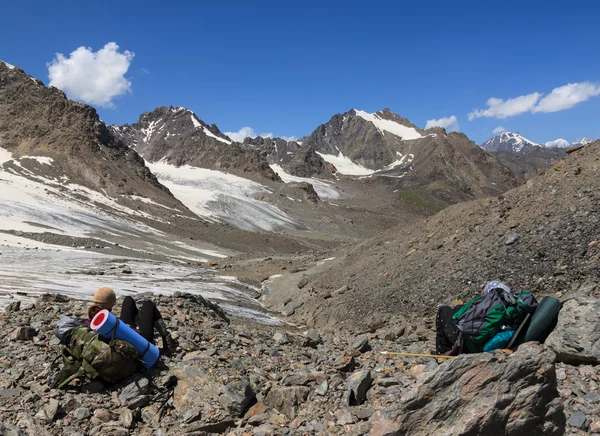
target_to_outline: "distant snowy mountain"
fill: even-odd
[[[583,138],[583,139],[576,141],[572,143],[571,142],[571,146],[575,146],[584,145],[589,143],[593,141],[589,138]]]
[[[544,144],[546,148],[566,148],[571,146],[571,144],[567,140],[560,138],[557,139],[552,141],[547,142]]]
[[[480,145],[480,147],[489,152],[506,152],[519,153],[528,148],[535,147],[541,147],[541,145],[529,140],[518,133],[507,132],[503,132]]]

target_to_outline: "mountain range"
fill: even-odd
[[[162,106],[142,114],[134,124],[106,126],[91,107],[68,100],[60,90],[47,87],[18,68],[1,63],[0,146],[11,154],[12,161],[3,165],[25,177],[54,177],[56,185],[79,186],[92,190],[129,210],[139,211],[140,219],[162,228],[168,223],[179,230],[192,227],[198,219],[213,242],[215,233],[210,230],[212,224],[226,224],[249,231],[317,232],[325,237],[357,238],[378,231],[390,225],[432,213],[456,202],[501,194],[553,162],[556,156],[539,156],[535,144],[515,134],[505,133],[487,147],[479,147],[461,132],[447,132],[442,128],[423,129],[388,109],[370,113],[355,109],[334,116],[307,136],[293,142],[278,138],[247,138],[241,143],[232,140],[214,124],[207,123],[185,107]],[[21,156],[36,156],[48,159],[51,165],[42,166],[32,161],[16,162]],[[518,158],[503,155],[504,150],[521,154]],[[529,147],[537,152],[524,153]],[[234,247],[240,238],[231,241]]]

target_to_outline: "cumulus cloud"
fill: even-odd
[[[493,130],[493,134],[499,134],[506,131],[505,127],[503,126],[499,126],[494,129]]]
[[[265,138],[273,138],[274,134],[270,132],[264,133],[259,134],[254,131],[254,129],[246,125],[236,132],[225,132],[223,133],[233,140],[237,142],[243,142],[246,137],[254,138],[258,136]],[[287,141],[293,141],[297,140],[297,137],[293,136],[281,136],[281,138]]]
[[[427,120],[425,130],[433,127],[442,127],[449,131],[459,131],[459,126],[456,115],[451,115],[453,116],[436,119]]]
[[[534,113],[555,112],[572,108],[576,105],[600,94],[600,83],[588,82],[572,83],[559,87],[555,88],[547,95],[537,92],[505,100],[493,97],[486,101],[487,109],[476,109],[467,115],[470,121],[476,118],[485,117],[502,119],[522,114],[528,112]]]
[[[49,85],[54,86],[62,90],[71,98],[95,105],[106,107],[114,107],[113,100],[114,98],[131,92],[131,83],[125,76],[134,57],[134,53],[126,50],[120,53],[119,46],[114,42],[109,42],[102,48],[95,52],[91,48],[82,46],[78,48],[67,57],[61,53],[57,53],[55,58],[47,64],[50,81]]]
[[[555,112],[572,108],[579,103],[586,101],[592,97],[600,95],[600,83],[582,82],[580,83],[572,83],[553,89],[551,93],[540,100],[532,112]]]
[[[476,118],[485,117],[490,117],[502,119],[528,112],[533,110],[536,104],[542,95],[542,94],[535,92],[534,93],[505,100],[493,97],[487,100],[486,104],[489,108],[485,109],[477,109],[468,114],[468,119],[471,121]]]

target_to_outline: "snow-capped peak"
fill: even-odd
[[[420,139],[422,136],[417,130],[412,127],[405,126],[395,121],[385,119],[381,117],[376,113],[368,113],[364,111],[353,109],[356,115],[374,124],[377,129],[381,132],[387,132],[406,140]]]
[[[550,148],[566,148],[570,146],[571,144],[566,140],[562,138],[558,138],[558,139],[551,141],[549,141],[545,143],[545,147]]]
[[[491,152],[507,151],[509,152],[518,153],[522,151],[523,149],[533,147],[540,147],[542,146],[524,137],[518,133],[508,132],[504,132],[496,136],[481,144],[481,148]]]

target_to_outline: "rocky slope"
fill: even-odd
[[[572,366],[557,360],[554,350],[574,342],[557,338],[548,347],[535,343],[523,344],[513,355],[500,352],[469,355],[438,362],[434,359],[386,355],[381,352],[423,352],[432,347],[431,325],[404,323],[366,335],[356,336],[323,334],[315,330],[301,332],[289,327],[276,328],[227,320],[216,305],[187,293],[169,297],[144,295],[155,301],[182,348],[171,358],[164,357],[152,370],[145,370],[118,385],[107,386],[99,382],[74,381],[67,390],[52,390],[48,385],[59,368],[51,363],[60,355],[60,345],[52,332],[60,315],[81,316],[87,304],[58,296],[44,295],[33,306],[21,307],[16,300],[0,318],[0,432],[8,436],[80,434],[101,435],[200,435],[218,433],[237,435],[329,434],[372,435],[430,434],[440,432],[451,434],[495,434],[518,435],[525,433],[555,435],[595,432],[600,429],[598,370],[590,364]],[[594,300],[576,315],[576,323],[570,323],[570,314],[561,315],[559,322],[570,335],[596,328],[600,301]],[[594,350],[589,343],[577,343],[580,357]]]
[[[209,125],[202,121],[190,110],[180,107],[176,108],[161,106],[150,112],[142,114],[137,122],[131,125],[115,126],[109,126],[113,133],[124,141],[129,147],[134,149],[148,161],[155,162],[162,161],[176,166],[189,165],[202,168],[221,170],[250,177],[257,177],[272,180],[279,180],[266,161],[255,149],[243,146],[234,142],[220,131],[216,125]]]
[[[537,175],[542,171],[550,167],[566,155],[564,149],[555,147],[551,148],[535,147],[524,148],[520,153],[506,152],[496,152],[496,155],[503,164],[512,170],[519,182],[523,183],[529,179]]]
[[[313,147],[305,146],[300,142],[292,141],[287,141],[280,138],[269,138],[258,137],[254,138],[245,138],[243,145],[250,147],[259,149],[261,155],[265,157],[270,164],[279,165],[287,172],[295,176],[308,178],[311,177],[330,178],[336,171],[334,166],[324,161],[322,157],[318,155]]]
[[[156,178],[148,169],[139,155],[113,136],[92,107],[68,100],[64,93],[55,88],[47,88],[39,81],[25,74],[23,70],[0,61],[0,147],[12,153],[15,158],[30,156],[49,158],[52,165],[40,165],[33,161],[10,164],[13,172],[33,177],[38,176],[51,180],[63,179],[61,183],[77,184],[99,192],[121,203],[132,205],[160,216],[164,215],[165,207],[177,209],[180,215],[193,216]],[[133,201],[131,196],[140,196],[150,199],[147,203]]]
[[[600,295],[600,246],[599,184],[600,176],[600,141],[575,151],[536,178],[502,196],[455,205],[415,225],[392,229],[346,252],[335,252],[336,259],[314,274],[309,270],[294,276],[284,276],[271,282],[269,300],[274,308],[295,307],[295,319],[315,325],[360,329],[381,323],[398,314],[431,315],[439,305],[457,297],[466,298],[475,294],[483,282],[494,279],[506,281],[513,289],[529,289],[539,295],[558,292],[564,294],[576,291],[596,296]],[[276,285],[278,280],[288,284],[300,281],[304,277],[303,292]]]
[[[474,354],[438,362],[430,358],[405,357],[381,352],[423,353],[433,346],[431,325],[403,323],[367,335],[355,336],[323,334],[315,330],[300,332],[290,327],[270,327],[227,319],[217,305],[185,293],[171,297],[143,295],[155,301],[181,347],[171,358],[162,357],[157,365],[115,385],[74,380],[68,389],[56,390],[48,387],[60,366],[52,363],[60,354],[60,346],[52,331],[61,315],[80,317],[87,303],[55,295],[42,295],[34,305],[22,307],[17,300],[0,317],[0,432],[6,436],[81,434],[112,436],[117,435],[291,434],[416,435],[444,432],[450,434],[535,434],[556,435],[595,432],[600,430],[599,379],[594,364],[600,357],[600,353],[591,342],[573,342],[579,333],[597,330],[600,301],[592,298],[571,301],[583,310],[560,314],[559,323],[560,333],[545,346],[533,342],[522,345],[513,355],[502,352]],[[574,366],[564,363],[556,351],[576,343]],[[594,354],[596,361],[580,360]]]

